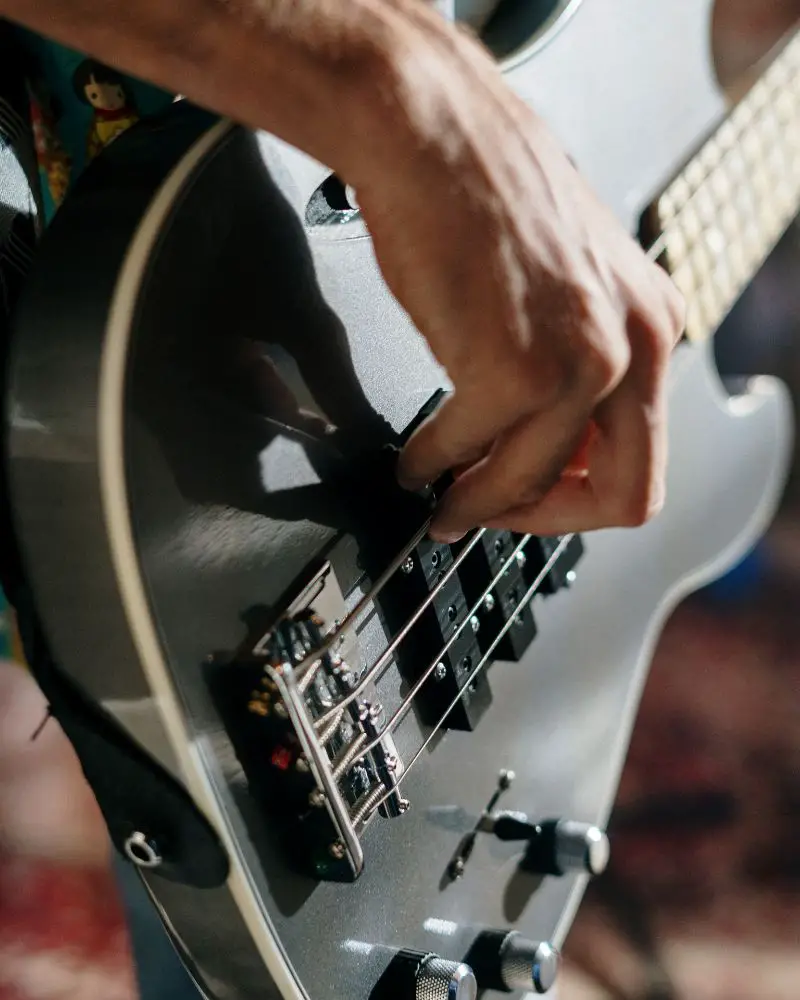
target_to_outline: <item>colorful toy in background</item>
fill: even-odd
[[[69,184],[71,164],[69,156],[59,138],[56,126],[58,114],[54,108],[47,91],[40,81],[28,81],[28,92],[35,151],[41,177],[42,188],[46,189],[54,209],[60,205],[66,193]]]
[[[119,73],[94,60],[87,59],[82,62],[74,72],[72,80],[76,96],[92,108],[93,117],[87,140],[87,161],[90,161],[115,139],[139,120],[134,100],[127,83]]]
[[[21,29],[18,35],[26,53],[30,106],[37,159],[40,173],[45,223],[50,220],[69,189],[89,163],[121,134],[141,119],[158,113],[173,102],[173,95],[116,71],[95,60]]]

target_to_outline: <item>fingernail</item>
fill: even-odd
[[[446,544],[453,544],[459,541],[465,537],[466,532],[442,531],[432,527],[429,533],[431,539]]]
[[[405,475],[399,472],[397,474],[397,480],[401,488],[402,488],[408,491],[415,492],[422,490],[427,485],[427,481]]]

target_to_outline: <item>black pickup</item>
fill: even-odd
[[[469,605],[457,571],[444,583],[444,578],[453,565],[454,554],[451,546],[426,540],[414,549],[379,598],[381,613],[390,634],[396,634],[433,590],[438,590],[433,600],[397,651],[396,658],[401,672],[413,683],[427,670],[436,658],[436,664],[422,691],[419,702],[424,722],[436,726],[480,661],[482,652],[472,625],[468,621],[445,653],[439,653],[468,617]],[[449,713],[445,722],[445,727],[472,730],[492,700],[484,669],[466,687],[459,701]]]
[[[539,591],[545,595],[553,594],[565,587],[569,586],[576,567],[584,552],[584,546],[580,535],[571,535],[559,556],[542,581]],[[562,541],[561,536],[532,537],[525,546],[526,560],[522,572],[525,579],[529,584],[536,580]]]
[[[514,554],[520,543],[509,531],[487,530],[466,557],[459,570],[465,594],[470,608],[480,602],[478,642],[484,652],[488,651],[507,622],[513,618],[513,623],[491,652],[493,659],[516,661],[522,657],[536,635],[536,627],[532,609],[529,604],[519,607],[528,586],[522,572],[526,557],[525,548]],[[493,586],[492,581],[499,576],[497,581]]]

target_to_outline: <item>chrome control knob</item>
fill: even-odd
[[[477,1000],[477,981],[472,968],[465,963],[443,959],[435,954],[410,951],[402,951],[396,957],[389,970],[392,987],[391,995],[410,1000]]]
[[[510,932],[503,941],[500,947],[500,974],[505,988],[510,991],[520,990],[540,994],[547,993],[554,983],[558,972],[560,959],[557,950],[547,942],[535,942],[527,940],[517,932]]]
[[[477,982],[472,969],[467,964],[450,961],[432,955],[426,957],[421,963],[416,975],[414,1000],[477,1000]]]
[[[524,814],[508,812],[493,814],[489,829],[501,840],[528,840],[528,848],[521,865],[526,870],[536,874],[562,876],[574,872],[587,873],[593,876],[601,874],[607,866],[610,854],[610,846],[607,834],[598,826],[570,820],[547,820],[539,823],[531,822]]]

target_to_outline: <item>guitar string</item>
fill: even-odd
[[[317,719],[314,725],[321,730],[326,722],[357,698],[373,682],[378,683],[389,667],[391,655],[410,631],[410,627],[432,603],[441,590],[446,581],[442,580],[417,608],[412,617],[380,656],[376,662],[369,667],[356,687]],[[522,542],[517,544],[503,564],[501,569],[471,608],[466,613],[445,645],[440,649],[426,672],[425,677],[433,670],[438,662],[447,652],[478,611],[491,590],[510,566],[529,539],[534,536],[525,535]],[[448,575],[448,579],[486,531],[480,529],[461,554]]]
[[[388,667],[391,656],[452,577],[485,532],[481,527],[473,536],[432,590],[410,616],[379,657],[367,670],[353,690],[314,721],[315,728],[319,729],[338,715],[374,681],[378,682],[385,672],[381,667]],[[345,755],[338,765],[334,776],[338,777],[353,766],[381,742],[382,737],[393,732],[406,716],[416,697],[439,663],[461,634],[493,588],[533,536],[525,535],[451,636],[415,683],[411,690],[392,715],[379,736],[365,746],[355,747],[353,755]],[[380,575],[374,587],[358,601],[355,607],[325,639],[323,643],[300,663],[296,669],[298,678],[306,686],[324,657],[374,600],[426,535],[430,524],[428,519]],[[404,777],[433,737],[441,728],[445,719],[483,667],[491,654],[513,624],[518,613],[536,593],[541,583],[560,554],[574,536],[564,535],[544,567],[493,641],[487,652],[462,686],[428,738],[402,773]],[[665,229],[645,253],[654,260],[663,252],[667,235]],[[391,789],[376,808],[392,794]]]
[[[435,587],[413,612],[376,661],[368,668],[356,687],[314,721],[315,728],[320,729],[344,708],[354,701],[373,681],[377,683],[386,671],[380,667],[388,667],[391,657],[422,615],[453,576],[483,535],[486,529],[479,529],[454,560],[453,564],[439,579]],[[313,656],[317,657],[316,666],[320,664],[320,652],[316,651]],[[406,559],[413,548],[404,550]],[[344,629],[340,626],[337,632],[340,636]],[[371,600],[374,595],[374,588],[368,596]],[[430,525],[428,520],[425,530]]]
[[[318,668],[321,657],[330,652],[333,646],[344,633],[354,626],[355,622],[380,593],[413,550],[421,543],[426,536],[430,525],[429,518],[418,530],[405,547],[390,563],[378,578],[370,591],[361,598],[354,607],[337,626],[334,630],[327,634],[322,644],[296,665],[295,671],[300,682],[304,681],[307,672]],[[271,633],[269,631],[254,648],[265,645]]]
[[[476,666],[458,689],[456,694],[426,738],[405,765],[403,771],[394,783],[360,820],[361,826],[365,825],[385,802],[395,794],[414,768],[419,759],[435,737],[442,729],[447,718],[478,675],[486,666],[495,650],[506,634],[513,626],[517,614],[528,605],[539,591],[544,581],[567,546],[576,535],[572,534],[563,535],[558,545],[516,606]],[[410,694],[395,711],[381,733],[390,735],[403,720],[410,709],[414,699]],[[670,227],[665,227],[646,252],[650,260],[656,260],[665,250]],[[379,737],[358,751],[358,759],[362,758],[381,741]],[[427,670],[411,693],[416,693],[429,676]],[[505,571],[505,567],[497,576],[483,596],[481,602]],[[518,549],[522,548],[533,536],[527,535]],[[462,624],[462,628],[470,618],[469,614]]]
[[[482,605],[485,599],[533,536],[525,535],[472,607],[449,639],[434,658],[375,738],[365,745],[356,745],[351,754],[345,754],[333,774],[335,780],[347,772],[380,744],[383,738],[396,730],[410,710],[420,690],[429,679],[438,664]],[[431,741],[442,728],[447,717],[488,662],[491,655],[513,625],[518,614],[537,594],[544,580],[575,535],[567,534],[561,538],[560,542],[479,661],[420,747],[413,755],[393,786],[375,803],[361,821],[365,823],[399,788]],[[452,576],[482,535],[485,529],[480,529],[470,541],[468,548],[462,551],[446,575],[416,610],[380,657],[368,670],[355,689],[318,719],[315,725],[320,725],[329,720],[361,694],[373,679],[377,682],[385,672],[376,675],[409,632],[414,624]],[[651,260],[657,259],[666,248],[667,232],[666,228],[645,252]],[[403,551],[403,559],[412,551],[415,545],[409,545]],[[394,562],[401,565],[399,556]],[[363,598],[360,604],[367,604]],[[340,627],[338,634],[345,630]]]
[[[486,529],[480,528],[474,535],[423,601],[419,604],[374,663],[367,668],[355,688],[315,719],[314,727],[319,732],[367,689],[373,683],[378,683],[390,665],[391,657],[425,611],[434,601],[484,534]],[[395,711],[380,734],[365,746],[355,746],[352,753],[342,757],[333,776],[338,778],[380,744],[382,735],[390,733],[403,721],[414,699],[441,661],[479,610],[486,598],[533,536],[525,535],[474,604],[467,612],[448,640],[417,679],[407,697]],[[304,688],[321,664],[322,658],[353,624],[355,619],[386,585],[426,534],[431,521],[427,521],[393,560],[370,591],[360,599],[354,610],[326,638],[325,642],[298,666],[298,674]],[[664,231],[646,252],[654,260],[663,252],[666,235]],[[564,536],[555,551],[560,552],[573,536]],[[509,620],[513,621],[522,605],[520,603]],[[494,643],[492,650],[506,632],[505,628]],[[457,703],[464,689],[461,689],[452,705]],[[546,565],[551,566],[552,556]]]
[[[486,664],[494,650],[513,624],[517,613],[532,600],[563,550],[569,543],[574,535],[565,535],[558,546],[516,607],[514,612],[502,628],[483,657],[462,686],[436,725],[420,747],[414,754],[395,783],[372,807],[372,811],[361,818],[363,824],[394,794],[411,771],[422,754],[435,736],[441,729],[447,716],[458,703],[463,694]],[[672,227],[664,227],[659,236],[646,252],[650,260],[655,260],[664,252],[671,229],[679,227],[676,222]],[[390,724],[401,714],[398,722],[403,720],[413,698],[409,696],[395,713],[383,732],[392,732],[394,727]],[[359,755],[360,758],[378,743],[379,739],[362,750]],[[527,536],[519,549],[532,537]],[[427,678],[427,672],[421,680],[422,684]],[[462,628],[470,616],[468,615],[462,624]]]
[[[544,581],[575,535],[571,533],[562,536],[559,543],[495,637],[481,659],[464,682],[423,743],[413,755],[393,786],[374,806],[374,812],[396,791],[411,771],[421,755],[442,727],[448,715],[455,707],[474,680],[487,664],[493,652],[513,625],[518,613],[527,606],[540,589]],[[381,734],[391,734],[403,720],[410,709],[416,694],[428,678],[435,666],[463,628],[504,573],[515,557],[534,536],[525,535],[520,543],[465,618],[458,630],[418,681],[415,686],[392,715]],[[646,251],[651,260],[657,259],[665,250],[669,230],[667,226]],[[380,743],[380,736],[359,750],[358,759],[362,758]]]
[[[365,823],[398,789],[435,736],[442,728],[447,717],[487,663],[491,655],[512,626],[518,613],[533,599],[556,561],[574,536],[570,534],[562,537],[558,546],[516,607],[479,662],[458,690],[455,696],[431,732],[411,758],[393,786],[372,806],[372,810],[362,818]],[[525,536],[480,599],[465,617],[455,633],[419,679],[409,694],[395,711],[379,736],[365,746],[359,748],[355,757],[337,770],[337,775],[351,767],[379,744],[382,736],[393,732],[406,716],[416,696],[444,654],[451,646],[518,552],[522,550],[532,536]],[[677,220],[671,225],[664,226],[659,235],[645,252],[650,260],[656,260],[665,252],[670,234],[679,230],[680,224]],[[354,692],[327,713],[328,718],[359,695],[368,684],[382,664],[388,661],[391,652],[387,650],[381,659],[373,666]],[[444,585],[435,588],[392,642],[390,651],[394,651],[424,610],[428,607]],[[466,550],[448,573],[448,581],[467,554]],[[366,595],[359,604],[359,612],[369,601],[372,595]],[[471,540],[470,549],[476,544],[480,533]],[[415,548],[413,543],[405,551],[403,558]],[[395,570],[391,570],[382,581],[384,585]],[[343,629],[331,637],[334,642]],[[355,613],[348,617],[351,622],[356,617]]]
[[[481,607],[487,597],[515,560],[517,556],[534,536],[526,534],[512,551],[510,555],[467,613],[441,649],[435,654],[426,669],[419,675],[414,684],[381,731],[370,743],[358,747],[351,761],[345,756],[336,767],[335,776],[339,775],[360,761],[366,754],[379,745],[382,736],[386,733],[391,733],[404,718],[422,687],[434,672],[437,666],[461,634],[470,623],[471,619]],[[512,620],[520,609],[516,608]],[[561,552],[561,542],[557,548]]]
[[[418,680],[391,716],[382,731],[369,743],[363,746],[359,746],[351,761],[344,766],[345,760],[341,761],[336,771],[336,777],[359,762],[373,749],[379,745],[382,736],[387,733],[392,734],[408,713],[419,691],[429,678],[442,656],[456,637],[455,634]],[[533,583],[538,586],[575,535],[564,535]],[[506,623],[494,638],[489,651],[480,662],[485,663],[487,657],[510,628],[528,598],[523,597],[514,607]],[[475,671],[459,690],[437,726],[439,727],[446,716],[456,704],[475,676]],[[498,573],[475,606],[479,606],[505,572],[510,560]],[[534,536],[527,535],[514,552],[521,551]]]
[[[408,775],[421,755],[442,727],[447,717],[483,668],[502,639],[512,626],[518,612],[530,602],[540,589],[545,579],[575,534],[567,534],[562,537],[559,544],[515,608],[479,662],[457,692],[455,696],[430,733],[419,748],[413,755],[394,785],[374,806],[374,812],[397,790]],[[672,226],[665,226],[657,238],[645,252],[651,260],[656,260],[666,250],[668,238],[672,231],[679,229],[676,221]],[[391,724],[397,718],[400,723],[410,708],[410,695],[394,713],[384,731],[390,733],[396,728]],[[363,756],[380,741],[376,740],[366,746],[358,756]],[[505,570],[505,566],[496,577],[484,595],[490,590]],[[534,536],[527,535],[518,550]]]
[[[354,626],[357,620],[378,595],[412,552],[425,539],[431,520],[427,520],[381,574],[370,591],[360,598],[356,605],[337,626],[334,630],[327,634],[322,644],[297,665],[296,672],[298,679],[302,681],[308,671],[318,667],[321,657],[330,652],[334,645],[348,630]],[[431,592],[420,607],[413,612],[410,621],[402,628],[403,635],[396,640],[398,644],[441,590],[468,553],[464,550],[456,560],[456,564],[448,570],[446,579],[440,580],[440,585]],[[646,251],[648,257],[654,261],[664,252],[669,229],[665,228],[659,236]],[[477,544],[477,537],[470,541],[470,546]],[[477,529],[482,533],[486,529]]]
[[[531,601],[536,594],[555,563],[575,535],[565,535],[556,549],[514,609],[514,613],[500,630],[490,646],[458,691],[456,695],[424,741],[410,759],[393,785],[372,807],[372,811],[362,819],[362,825],[390,798],[394,795],[413,769],[419,759],[434,738],[441,730],[448,715],[458,703],[464,693],[487,664],[492,654],[505,635],[513,625],[516,614]]]

